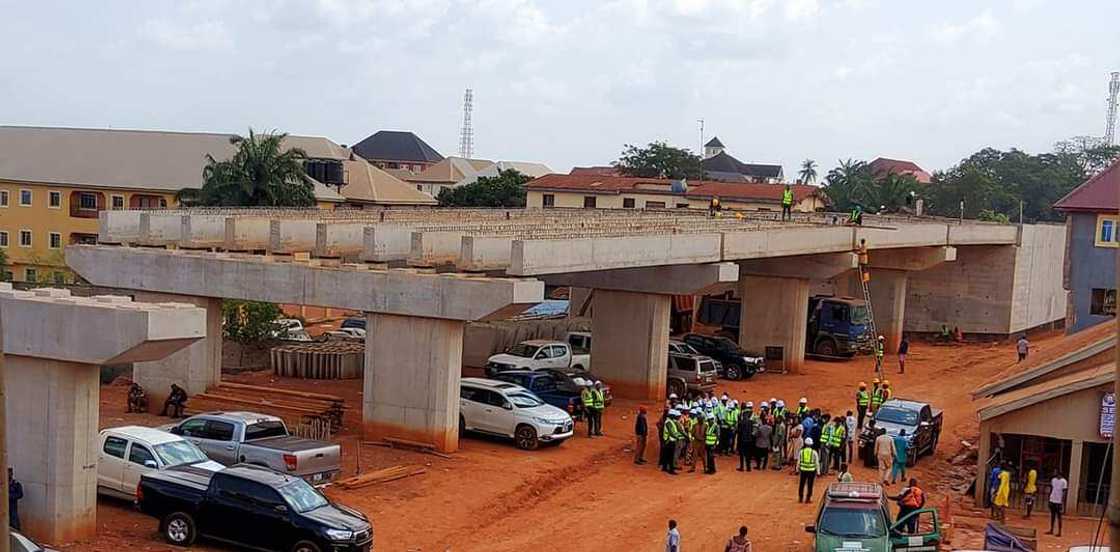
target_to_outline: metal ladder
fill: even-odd
[[[878,337],[879,333],[877,329],[869,286],[870,275],[866,265],[860,263],[858,268],[860,285],[868,312],[870,322],[871,336],[873,347],[873,352],[878,345]],[[881,367],[876,376],[882,378]]]

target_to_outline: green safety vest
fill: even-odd
[[[725,414],[725,422],[730,426],[736,426],[739,415],[739,412],[737,408],[727,409],[727,411]]]
[[[799,417],[803,417],[809,414],[809,408],[806,406],[799,406],[799,407],[796,412],[796,413]]]
[[[882,389],[876,389],[871,398],[871,404],[872,408],[878,408],[885,400],[885,395]]]
[[[823,426],[821,433],[821,443],[825,445],[831,445],[833,437],[834,425],[830,423]]]
[[[800,450],[799,466],[799,470],[803,472],[813,472],[817,471],[817,463],[813,456],[813,449],[807,446]]]
[[[789,189],[784,189],[782,199],[782,204],[786,206],[791,206],[793,202],[793,192]]]
[[[667,442],[676,442],[680,437],[680,432],[677,426],[677,422],[671,419],[666,419],[663,430],[663,440]]]
[[[593,408],[601,411],[604,407],[604,396],[602,391],[598,389],[592,389],[591,393],[593,404]]]
[[[857,399],[857,405],[862,408],[866,408],[870,401],[870,396],[868,392],[864,390],[857,391],[856,397]]]
[[[834,447],[839,447],[844,442],[846,430],[842,425],[834,424],[832,430],[825,441],[828,444]]]
[[[882,360],[884,353],[884,349],[882,343],[876,341],[875,350],[875,355],[877,359]]]
[[[784,407],[776,407],[773,413],[776,418],[782,418],[786,415],[786,411]]]
[[[719,430],[716,424],[709,423],[706,428],[705,437],[705,444],[708,446],[714,446],[718,444],[719,434]]]
[[[593,406],[594,399],[592,393],[591,389],[585,387],[581,392],[581,399],[583,406],[589,408]]]

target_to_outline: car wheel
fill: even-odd
[[[584,367],[582,365],[578,364],[572,366],[572,369],[583,371],[584,369]]]
[[[931,440],[930,445],[926,453],[932,456],[935,452],[939,439],[939,434],[934,434]]]
[[[523,450],[533,450],[539,447],[539,443],[537,433],[535,429],[527,425],[522,425],[517,427],[515,434],[515,443],[517,447]]]
[[[726,379],[733,380],[738,380],[743,379],[743,370],[737,365],[728,365],[725,369],[725,375]]]
[[[827,356],[836,356],[837,352],[837,348],[834,342],[829,339],[825,339],[817,344],[815,350],[818,355]]]
[[[173,545],[186,547],[194,543],[197,535],[196,526],[193,517],[186,513],[180,512],[175,512],[167,516],[162,523],[163,527],[162,531],[165,539],[169,543]]]
[[[298,542],[291,548],[291,552],[322,552],[322,548],[313,542],[304,540]]]

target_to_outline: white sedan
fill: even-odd
[[[211,460],[195,445],[182,437],[157,429],[138,426],[125,426],[102,430],[99,435],[98,493],[130,500],[134,498],[141,475],[179,465],[191,465],[211,471],[221,470],[224,466]]]

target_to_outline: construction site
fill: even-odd
[[[378,550],[654,550],[664,541],[666,520],[674,519],[689,550],[718,550],[744,524],[757,550],[811,550],[819,500],[836,475],[820,476],[812,503],[797,502],[798,480],[791,468],[740,473],[732,456],[716,458],[716,474],[682,472],[674,477],[635,461],[635,419],[640,407],[648,410],[650,440],[645,458],[657,458],[657,424],[671,395],[727,395],[741,403],[779,399],[837,415],[857,409],[857,383],[889,379],[894,398],[923,401],[944,414],[930,454],[911,469],[938,515],[941,549],[983,549],[988,513],[983,484],[1003,434],[1023,434],[1032,420],[1012,413],[1078,392],[1098,404],[1115,349],[1114,322],[1066,336],[1067,290],[1063,285],[1067,225],[1005,224],[911,216],[864,216],[861,225],[833,213],[796,213],[787,222],[768,212],[718,216],[701,210],[411,209],[364,211],[189,209],[101,211],[97,244],[65,247],[66,264],[89,285],[87,290],[0,290],[8,375],[25,374],[8,382],[8,440],[21,443],[9,457],[26,495],[20,507],[25,531],[60,550],[166,550],[161,525],[123,500],[99,497],[100,429],[122,426],[162,427],[173,384],[186,393],[184,415],[249,411],[282,419],[292,434],[338,446],[340,463],[321,492],[369,518]],[[502,380],[503,359],[525,342],[541,349],[533,360],[564,354],[564,363],[608,385],[611,399],[602,416],[602,437],[590,438],[584,414],[554,443],[505,439],[468,420],[466,390]],[[1031,456],[1023,444],[1017,466],[1064,471],[1072,484],[1063,536],[1043,536],[1048,518],[1043,506],[1029,520],[1009,509],[1005,526],[1038,550],[1061,550],[1093,541],[1107,493],[1094,446],[1095,417],[1085,437],[1040,427],[1037,434],[1067,442],[1056,456]],[[270,346],[263,370],[231,370],[223,361],[222,302],[229,300],[267,302],[318,313],[302,320],[311,341]],[[721,338],[766,369],[727,380],[739,357],[722,360],[720,378],[701,387],[677,376],[676,348],[693,337]],[[125,323],[96,317],[143,317],[103,346],[89,329]],[[51,403],[74,416],[41,416],[45,394],[62,385],[69,390]],[[854,480],[875,482],[876,469],[849,458]],[[114,381],[97,381],[95,366],[128,366]],[[35,320],[58,322],[57,339],[37,337]],[[146,408],[133,413],[130,383],[146,392]],[[226,546],[202,538],[193,548],[224,551]],[[1026,338],[1031,343],[1028,361],[1016,356]],[[526,365],[528,373],[557,367]],[[343,334],[351,320],[362,329]],[[13,419],[42,421],[13,426]]]

